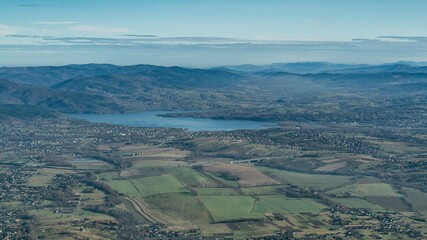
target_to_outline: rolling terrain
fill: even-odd
[[[364,66],[362,70],[354,68],[350,71],[336,73],[323,65],[346,69],[347,65],[321,64],[298,64],[310,70],[315,73],[292,73],[274,68],[251,72],[241,72],[225,68],[217,69],[189,69],[177,67],[163,67],[147,65],[123,66],[88,64],[90,65],[73,65],[58,67],[0,68],[0,104],[24,104],[45,107],[61,112],[76,113],[132,112],[148,110],[181,110],[214,109],[232,110],[249,105],[253,107],[273,106],[294,99],[298,101],[315,101],[316,96],[326,96],[331,93],[337,93],[343,98],[363,98],[375,96],[376,99],[412,97],[420,98],[426,89],[427,83],[427,75],[422,67],[401,64],[377,66]],[[328,69],[317,73],[320,67]]]
[[[426,183],[427,123],[427,75],[422,66],[402,63],[378,66],[319,63],[300,63],[206,69],[194,69],[145,65],[127,66],[101,65],[72,65],[59,67],[1,68],[0,83],[0,224],[2,237],[53,239],[175,239],[249,238],[262,239],[424,239],[427,231]],[[146,110],[204,110],[168,113],[168,117],[184,117],[273,121],[279,124],[264,129],[193,132],[178,128],[143,128],[87,122],[68,117],[65,113],[110,113],[137,112]]]

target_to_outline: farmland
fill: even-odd
[[[163,175],[159,176],[155,176],[142,178],[133,179],[113,180],[107,183],[112,186],[112,188],[118,191],[131,196],[145,196],[164,193],[184,192],[188,191],[184,187],[176,178],[171,175]]]
[[[253,212],[260,213],[302,213],[306,212],[313,213],[320,213],[326,206],[315,201],[311,199],[297,198],[288,198],[278,195],[280,196],[262,196],[257,199]]]
[[[327,175],[319,174],[310,174],[293,172],[281,170],[266,168],[260,168],[260,170],[274,177],[291,184],[297,185],[302,187],[306,187],[322,189],[327,189],[334,188],[351,183],[352,177],[346,176]]]
[[[239,185],[243,187],[259,186],[266,185],[271,185],[280,184],[280,182],[276,180],[271,178],[252,166],[247,166],[240,164],[222,164],[220,165],[207,165],[204,169],[209,172],[220,173],[224,173],[229,174],[232,178],[234,177]]]
[[[398,144],[401,135],[393,132],[387,142],[363,128],[354,127],[347,131],[339,124],[325,123],[321,124],[286,121],[278,128],[221,132],[190,132],[179,129],[132,128],[122,126],[51,120],[51,124],[40,122],[0,126],[5,133],[0,140],[6,146],[0,154],[1,176],[0,212],[10,228],[18,234],[26,234],[16,229],[30,229],[40,238],[102,238],[142,239],[157,236],[168,238],[231,238],[240,239],[269,236],[284,239],[288,237],[329,239],[332,235],[351,239],[350,232],[355,238],[370,238],[380,235],[396,239],[420,238],[426,230],[425,185],[423,181],[424,140],[410,138]],[[57,138],[59,132],[65,132],[59,145],[52,140]],[[302,112],[303,107],[291,111]],[[405,149],[411,152],[405,156]]]
[[[211,212],[215,222],[219,222],[235,220],[248,219],[261,219],[265,216],[259,213],[251,213],[256,200],[251,197],[247,196],[203,196],[202,199],[207,209]]]
[[[381,210],[384,209],[380,206],[372,203],[366,200],[359,198],[335,198],[334,201],[347,207],[352,208],[364,208],[376,210]]]
[[[144,199],[153,211],[157,211],[154,214],[157,214],[161,218],[165,220],[169,223],[180,226],[194,226],[194,223],[197,222],[201,224],[205,223],[207,224],[210,222],[209,213],[205,208],[203,204],[194,196],[188,193],[167,193],[163,194],[152,195],[144,198]]]
[[[115,180],[108,183],[112,188],[121,193],[132,196],[138,196],[140,193],[138,189],[131,181],[127,180]]]
[[[157,176],[151,177],[141,178],[130,180],[136,187],[143,197],[144,196],[165,193],[185,192],[187,191],[183,185],[171,175],[163,175],[161,176]]]
[[[427,211],[427,203],[426,198],[427,200],[427,194],[418,190],[407,188],[408,189],[404,189],[404,191],[408,197],[408,198],[414,209],[423,213],[426,213]]]
[[[368,197],[397,197],[401,196],[393,187],[388,184],[382,183],[370,183],[366,184],[354,184],[332,190],[330,193],[336,194],[338,195],[348,193],[359,196]]]
[[[244,238],[250,236],[261,236],[282,228],[294,228],[316,233],[329,231],[326,227],[325,219],[332,221],[329,211],[330,205],[318,197],[317,191],[336,197],[330,199],[334,203],[349,209],[366,209],[380,213],[388,210],[387,201],[392,201],[395,208],[406,209],[402,202],[398,202],[402,196],[396,189],[376,178],[357,178],[349,176],[314,173],[303,173],[258,166],[251,164],[236,164],[219,159],[217,164],[213,161],[200,161],[195,167],[183,160],[182,152],[169,148],[164,149],[151,146],[132,146],[132,148],[118,148],[121,156],[135,155],[136,152],[141,151],[138,160],[132,159],[132,165],[118,171],[100,173],[98,177],[119,192],[133,197],[144,206],[146,214],[159,223],[167,223],[171,228],[190,229],[197,227],[206,236],[232,236],[236,238]],[[131,205],[124,206],[138,217],[138,212],[133,210]],[[336,160],[323,159],[327,164]],[[297,193],[301,197],[294,197]]]
[[[272,186],[268,186],[250,187],[242,188],[240,189],[244,194],[249,195],[274,195],[279,193],[279,189],[284,186],[282,185],[276,185]]]
[[[225,195],[226,196],[230,195],[231,196],[235,195],[239,195],[239,194],[235,189],[231,188],[194,188],[198,195],[210,195],[221,196]]]

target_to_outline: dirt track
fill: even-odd
[[[132,206],[140,215],[151,223],[154,224],[162,224],[166,225],[166,223],[158,218],[155,217],[148,214],[146,210],[147,208],[145,205],[138,200],[134,198],[130,197],[127,197],[124,199],[131,203]]]

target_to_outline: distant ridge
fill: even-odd
[[[416,94],[425,94],[427,81],[427,66],[410,65],[402,63],[386,64],[376,66],[336,64],[320,62],[306,63],[274,64],[263,66],[249,65],[208,69],[198,69],[178,67],[165,67],[150,65],[119,66],[107,64],[70,65],[57,67],[42,67],[0,68],[0,104],[16,104],[37,106],[67,113],[96,113],[133,112],[149,110],[181,110],[232,109],[239,104],[273,104],[278,100],[289,96],[301,98],[334,92],[384,97],[397,94],[407,97]]]
[[[255,65],[247,64],[243,65],[227,66],[220,67],[220,69],[229,69],[235,71],[247,72],[251,73],[256,72],[285,72],[302,74],[313,73],[367,73],[390,72],[400,72],[423,73],[427,73],[427,63],[404,62],[400,62],[377,65],[359,64],[340,64],[325,62],[296,62],[294,63],[275,63],[267,65]]]

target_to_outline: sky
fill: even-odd
[[[0,66],[30,66],[96,63],[109,63],[121,65],[150,64],[169,66],[173,65],[195,67],[206,67],[245,64],[266,64],[278,62],[324,61],[342,63],[369,63],[374,64],[401,61],[427,62],[427,1],[423,0],[0,0]]]

